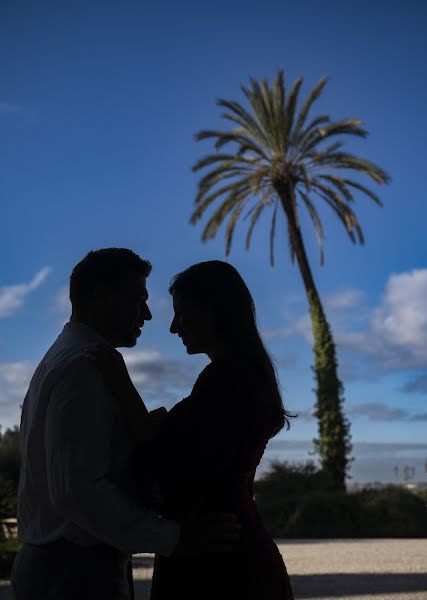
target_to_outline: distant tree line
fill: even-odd
[[[398,485],[390,485],[377,488],[369,487],[352,493],[336,489],[334,479],[329,471],[318,467],[312,462],[294,464],[274,460],[270,467],[255,483],[255,494],[258,507],[265,524],[274,537],[300,538],[365,537],[427,537],[427,488],[413,492]],[[20,469],[19,430],[17,426],[3,430],[0,425],[0,519],[16,517],[16,499]],[[413,476],[412,467],[402,470],[402,476]]]
[[[264,522],[271,534],[277,538],[334,538],[371,537],[427,537],[427,489],[421,489],[413,492],[399,485],[388,485],[380,487],[367,486],[361,490],[350,492],[336,489],[329,473],[309,462],[305,464],[292,464],[285,462],[273,461],[270,468],[255,484],[256,501]]]
[[[19,477],[21,458],[20,460],[19,441],[19,430],[17,426],[7,429],[3,432],[0,425],[0,518],[16,517],[16,500]]]

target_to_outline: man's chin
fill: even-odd
[[[186,348],[187,354],[192,355],[198,354],[202,352],[201,350],[195,348],[190,346],[186,346]]]
[[[135,347],[137,344],[138,338],[135,336],[134,336],[121,341],[120,343],[116,345],[116,347],[131,348]]]

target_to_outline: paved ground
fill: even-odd
[[[278,541],[279,548],[285,560],[295,593],[296,600],[391,600],[427,600],[427,539],[419,540],[332,540],[328,541],[302,540],[283,543]],[[152,567],[152,557],[148,555],[139,555],[134,558],[134,571],[136,590],[136,600],[148,600]],[[11,596],[6,581],[0,587],[0,600],[10,600]]]

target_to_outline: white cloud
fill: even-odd
[[[422,361],[427,360],[427,269],[422,269],[400,274],[394,274],[390,276],[382,303],[373,313],[372,328],[373,333],[378,335],[393,346],[409,349],[414,355],[418,355]]]
[[[351,289],[340,292],[325,299],[326,315],[332,327],[339,354],[343,351],[368,357],[375,366],[383,370],[414,369],[427,369],[427,269],[420,269],[389,276],[380,304],[371,309],[363,302],[365,295],[362,291]],[[301,334],[310,346],[312,342],[311,320],[307,311],[301,315],[288,315],[285,325],[266,332],[266,338],[271,339],[288,337],[293,334]]]
[[[362,303],[365,298],[365,295],[363,291],[356,289],[348,289],[329,296],[325,300],[325,307],[333,310],[340,309],[344,309],[353,308],[358,306]]]
[[[10,427],[19,424],[21,411],[20,409],[26,394],[35,366],[28,362],[22,361],[20,362],[4,362],[0,363],[0,425],[4,427]]]
[[[5,115],[15,114],[23,111],[23,107],[13,104],[6,102],[0,102],[0,116]]]
[[[7,363],[0,363],[0,385],[3,384],[7,389],[9,393],[15,396],[20,396],[25,395],[33,373],[34,366],[27,362],[11,362]]]
[[[55,311],[61,314],[69,315],[71,312],[71,303],[69,297],[69,289],[68,285],[60,288],[57,293],[55,300],[54,307]]]
[[[376,365],[386,370],[427,368],[427,268],[398,274],[392,274],[389,278],[380,304],[370,312],[368,321],[365,326],[357,331],[346,330],[342,327],[334,327],[335,336],[338,346],[347,351],[356,352],[370,356]]]
[[[198,371],[202,369],[205,363],[200,360],[195,360],[187,362],[164,356],[155,349],[145,348],[146,349],[124,351],[123,356],[131,377],[136,386],[140,388],[144,400],[159,402],[163,405],[171,405],[184,396],[189,394],[196,379]]]
[[[345,414],[351,417],[352,422],[356,418],[366,418],[372,421],[379,421],[383,422],[396,421],[427,421],[427,413],[411,413],[404,409],[392,406],[379,402],[364,402],[366,403],[352,404],[345,403],[343,407]],[[297,418],[308,421],[312,421],[316,419],[315,414],[315,407],[297,411]]]
[[[8,317],[16,313],[23,305],[27,296],[44,282],[51,270],[50,267],[44,267],[37,273],[29,283],[26,283],[0,287],[0,318]]]
[[[369,402],[371,403],[347,404],[344,409],[346,414],[355,417],[365,417],[373,421],[386,421],[405,420],[409,418],[409,415],[407,411],[402,409],[393,407],[381,403]]]

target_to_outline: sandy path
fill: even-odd
[[[405,540],[332,540],[328,541],[300,540],[284,543],[277,541],[280,551],[284,557],[294,590],[296,600],[335,600],[339,598],[343,600],[427,600],[427,539]],[[138,555],[133,558],[136,596],[136,600],[148,600],[153,559],[151,555]],[[7,582],[0,582],[0,600],[11,600],[11,593]]]
[[[296,600],[335,600],[339,598],[347,600],[427,600],[427,539],[407,540],[390,539],[392,540],[329,540],[300,540],[284,543],[277,541],[291,578]],[[152,560],[149,555],[141,555],[134,558],[134,574],[136,582],[137,600],[145,600],[149,598],[149,579],[151,575],[150,567]]]

